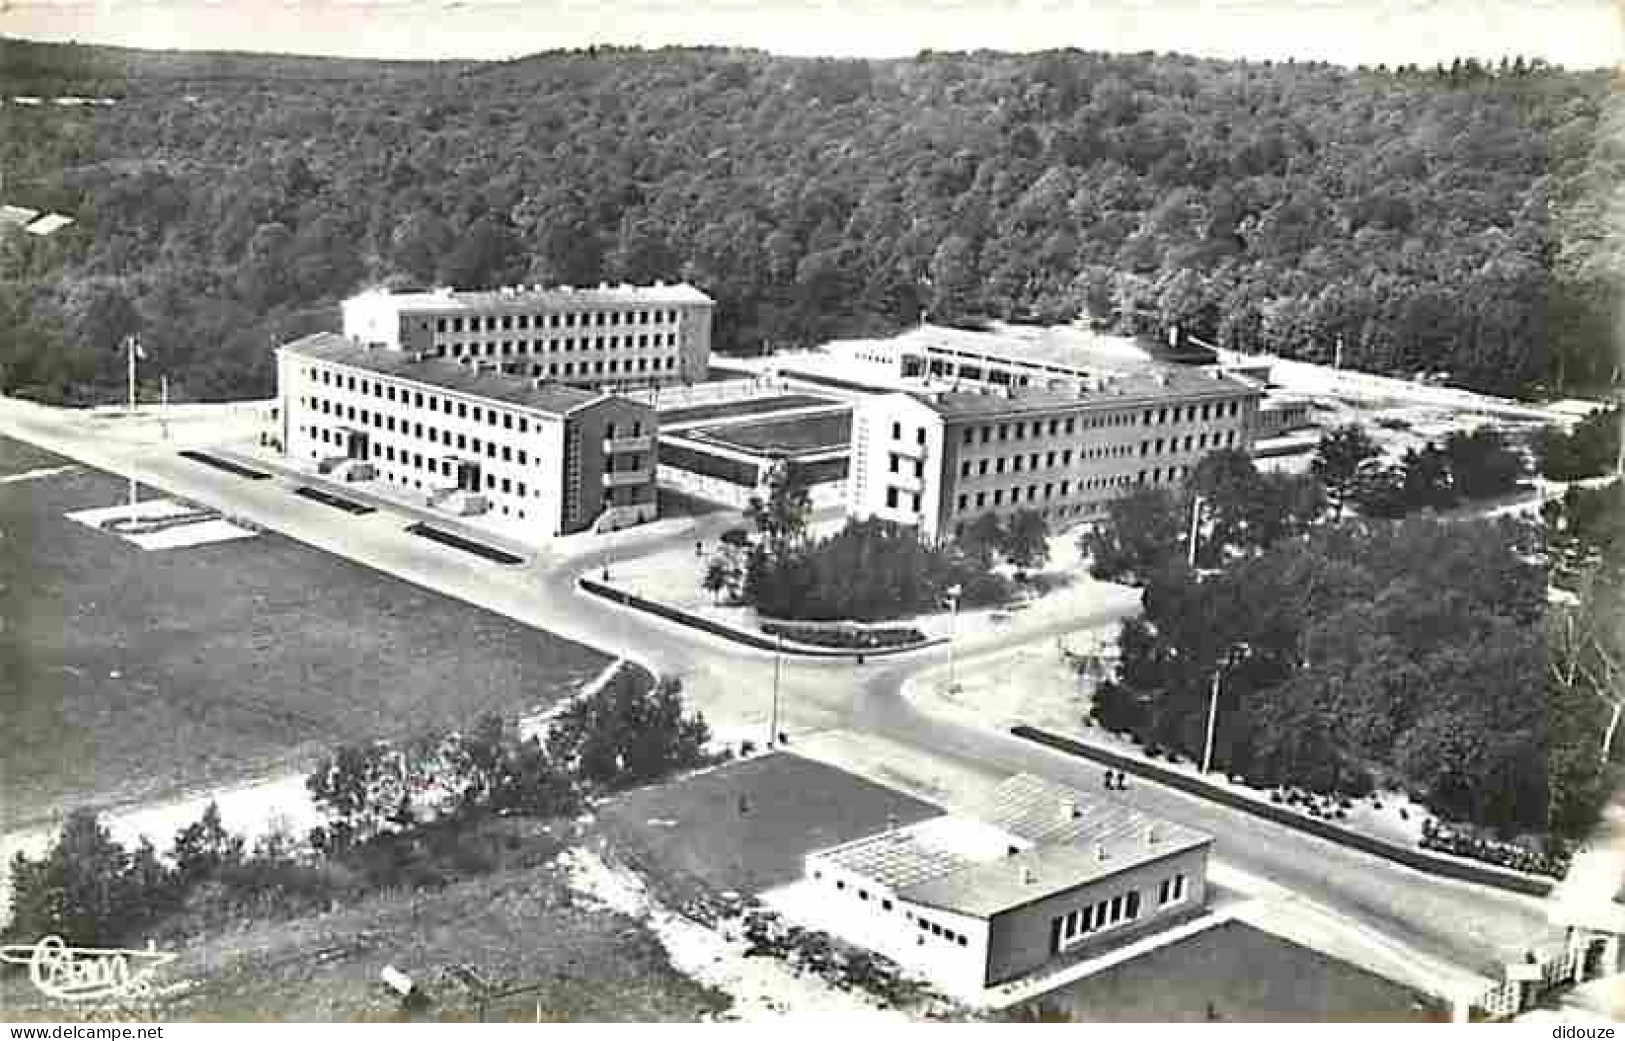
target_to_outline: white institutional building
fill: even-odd
[[[1154,371],[1091,378],[1072,376],[1052,387],[1048,381],[1026,386],[980,382],[942,383],[864,398],[855,403],[847,500],[848,513],[915,525],[932,542],[956,537],[980,515],[1038,510],[1055,529],[1097,516],[1109,501],[1136,486],[1172,484],[1184,478],[1204,455],[1221,448],[1251,449],[1263,390],[1257,384],[1216,369],[1168,367]]]
[[[340,481],[378,481],[400,493],[421,496],[425,506],[458,516],[482,515],[511,532],[538,539],[592,529],[608,531],[656,517],[656,415],[649,405],[596,390],[507,375],[476,360],[363,342],[333,333],[316,333],[277,349],[281,442],[286,457]]]
[[[523,286],[478,291],[436,290],[429,292],[395,293],[377,289],[343,301],[343,334],[357,341],[438,359],[481,362],[511,374],[606,390],[626,390],[704,381],[709,363],[714,301],[689,284],[651,286],[607,285],[591,288]]]
[[[843,938],[879,952],[926,977],[951,994],[973,1000],[985,990],[1060,962],[1087,957],[1192,919],[1206,908],[1206,869],[1213,840],[1205,834],[1148,816],[1122,803],[1095,798],[1025,773],[1002,783],[977,813],[933,818],[807,854],[797,901]]]

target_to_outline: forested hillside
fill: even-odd
[[[819,61],[722,50],[585,51],[490,64],[385,63],[213,55],[183,56],[0,41],[0,95],[82,93],[120,97],[112,108],[0,107],[3,201],[73,213],[81,223],[51,240],[0,230],[0,387],[57,399],[118,386],[118,337],[139,326],[150,354],[185,395],[269,394],[271,343],[336,321],[335,301],[365,285],[692,280],[719,299],[719,347],[735,353],[899,327],[926,312],[937,322],[980,316],[1094,320],[1126,329],[1175,321],[1226,345],[1327,359],[1342,337],[1346,364],[1387,372],[1447,371],[1466,384],[1507,394],[1554,381],[1591,388],[1611,378],[1622,253],[1607,231],[1610,188],[1625,180],[1625,120],[1607,109],[1608,76],[1562,72],[1531,63],[1400,71],[1064,52],[1037,55],[929,54],[898,61]]]

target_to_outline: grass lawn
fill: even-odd
[[[667,410],[663,410],[658,414],[662,428],[676,424],[774,412],[791,408],[837,404],[830,399],[806,395],[791,394]]]
[[[301,765],[337,743],[466,725],[488,710],[511,716],[552,703],[595,675],[607,661],[587,648],[270,533],[239,541],[153,552],[64,518],[65,512],[123,502],[127,483],[96,471],[82,471],[0,486],[0,712],[8,736],[0,753],[0,828],[36,821],[63,807],[147,798]],[[0,439],[0,460],[18,451],[14,443]],[[335,510],[334,524],[354,523]]]
[[[901,826],[942,814],[939,808],[843,771],[787,752],[741,760],[681,781],[632,792],[601,808],[600,820],[616,856],[643,876],[674,906],[698,896],[729,891],[753,894],[800,878],[803,854],[880,831],[892,817]],[[740,813],[740,797],[747,799],[748,812]]]
[[[513,819],[487,822],[481,830],[500,833],[508,845],[491,871],[435,889],[384,891],[324,913],[279,920],[241,920],[162,937],[158,949],[177,952],[179,960],[161,970],[160,984],[185,980],[188,988],[157,1005],[159,1020],[248,1022],[475,1021],[480,1014],[475,992],[444,973],[456,965],[470,968],[496,992],[523,991],[489,1003],[485,1020],[533,1022],[538,1010],[545,1021],[690,1022],[727,1006],[727,998],[689,980],[673,968],[659,940],[644,924],[575,896],[552,857],[568,839],[569,824]],[[25,971],[0,974],[0,1004],[10,1019],[59,1022],[76,1017],[33,993]],[[387,964],[408,975],[429,996],[430,1006],[415,1015],[406,1014],[378,976]]]
[[[0,478],[36,470],[73,465],[72,461],[27,443],[4,438],[0,438]]]
[[[799,417],[687,431],[690,435],[721,444],[756,452],[802,453],[814,450],[846,447],[850,443],[852,418],[850,411],[807,417]]]
[[[1228,922],[1128,961],[1047,994],[1028,1006],[1059,1011],[1075,1022],[1201,1022],[1212,1016],[1221,1021],[1433,1022],[1448,1018],[1448,1010],[1440,1011],[1432,1000],[1402,985],[1239,922]]]

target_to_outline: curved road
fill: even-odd
[[[637,612],[627,612],[576,590],[575,579],[610,561],[719,533],[730,518],[711,517],[653,534],[633,530],[604,538],[605,548],[570,557],[545,555],[525,568],[496,566],[405,533],[401,519],[382,512],[355,519],[290,494],[287,481],[250,481],[180,458],[178,448],[219,440],[219,425],[176,418],[169,425],[173,440],[160,440],[155,424],[86,422],[84,416],[0,398],[0,432],[243,517],[285,535],[594,647],[625,647],[644,664],[681,678],[687,694],[709,717],[766,728],[775,657]],[[1109,796],[1216,836],[1216,860],[1292,890],[1422,954],[1496,977],[1507,949],[1525,946],[1546,930],[1543,902],[1414,871],[1140,779],[1127,791]],[[780,676],[780,727],[798,737],[833,729],[875,734],[992,780],[1027,770],[1088,790],[1099,790],[1101,768],[995,730],[973,727],[924,711],[901,694],[906,678],[947,661],[946,648],[937,647],[859,666],[846,661],[784,659]],[[1052,620],[1026,619],[1004,631],[959,641],[958,656],[968,669],[979,658],[1068,633],[1113,623],[1134,608],[1119,603]]]

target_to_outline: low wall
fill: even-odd
[[[583,576],[577,579],[577,586],[586,593],[748,646],[765,651],[781,651],[788,655],[803,657],[849,659],[858,657],[877,658],[910,652],[947,642],[942,638],[929,639],[924,642],[904,647],[857,651],[822,648],[789,641],[780,642],[768,636],[732,627],[657,601],[651,600]]]
[[[1430,874],[1490,886],[1525,895],[1545,897],[1555,888],[1555,881],[1431,854],[1348,829],[1213,785],[1138,758],[1126,756],[1032,727],[1020,725],[1010,728],[1015,735],[1061,751],[1095,760],[1104,765],[1141,775],[1168,786],[1224,805]]]

